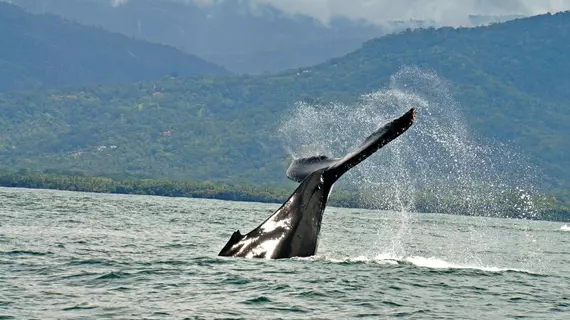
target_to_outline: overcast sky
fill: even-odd
[[[491,15],[509,15],[513,14],[529,16],[549,12],[553,13],[570,9],[570,0],[249,0],[254,4],[267,4],[289,13],[304,14],[314,17],[325,23],[331,18],[340,16],[355,19],[363,19],[373,23],[380,24],[388,21],[413,19],[418,20],[430,20],[442,25],[449,25],[456,26],[468,24],[467,18],[470,14]],[[187,2],[191,1],[204,5],[222,1],[237,1],[235,0],[177,0]],[[117,4],[138,0],[109,0]]]

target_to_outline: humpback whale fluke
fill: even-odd
[[[266,258],[271,259],[312,256],[316,252],[323,213],[330,193],[335,182],[345,173],[406,131],[414,123],[416,112],[413,108],[402,116],[385,125],[367,137],[359,147],[342,158],[329,158],[325,156],[318,156],[294,160],[290,165],[286,174],[289,179],[300,182],[299,186],[281,207],[259,226],[247,234],[243,236],[239,230],[233,233],[230,239],[218,255],[253,258]]]

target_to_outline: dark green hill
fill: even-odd
[[[224,181],[252,181],[269,184],[285,184],[284,172],[288,157],[275,136],[278,124],[288,107],[296,101],[354,101],[361,93],[375,90],[388,84],[391,76],[404,65],[413,65],[433,70],[451,81],[452,91],[467,115],[470,127],[482,136],[512,143],[525,153],[530,154],[558,187],[570,187],[570,125],[570,118],[567,86],[570,64],[569,48],[570,12],[554,15],[544,15],[476,29],[454,29],[450,28],[409,31],[369,41],[361,50],[318,66],[274,75],[215,78],[204,77],[180,79],[170,78],[155,82],[138,83],[115,87],[87,87],[53,91],[8,93],[0,96],[0,163],[13,168],[78,170],[96,174],[121,174],[125,173],[167,178]]]
[[[159,78],[171,74],[183,76],[210,75],[229,75],[228,70],[168,46],[155,44],[104,31],[103,29],[83,26],[52,15],[33,15],[11,4],[0,1],[0,91],[19,89],[34,89],[74,84],[115,84]]]

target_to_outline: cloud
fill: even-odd
[[[469,15],[503,16],[508,15],[515,15],[530,16],[549,12],[553,13],[561,11],[570,10],[570,0],[178,0],[185,2],[193,2],[200,5],[209,5],[225,1],[232,1],[249,2],[253,8],[260,5],[267,5],[291,14],[300,14],[313,17],[325,23],[336,17],[343,17],[358,20],[365,20],[371,23],[381,25],[391,21],[420,20],[433,21],[438,25],[461,26],[470,24]],[[115,5],[121,5],[129,0],[110,0]]]
[[[111,1],[111,5],[114,7],[116,7],[127,3],[130,0],[109,0]]]
[[[112,6],[116,7],[126,3],[129,1],[127,0],[111,0],[111,2]]]
[[[256,2],[270,5],[289,13],[305,14],[326,22],[335,17],[345,17],[353,19],[363,19],[375,24],[383,24],[390,21],[399,20],[423,20],[434,21],[439,24],[455,26],[469,24],[468,15],[523,15],[527,16],[550,12],[556,12],[570,9],[570,0],[396,0],[291,0],[255,0]]]

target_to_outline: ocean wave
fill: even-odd
[[[517,272],[522,273],[533,274],[535,273],[522,269],[490,266],[485,266],[465,264],[460,264],[446,261],[442,259],[435,257],[407,256],[397,256],[390,254],[380,254],[372,258],[364,256],[340,258],[335,258],[324,256],[316,256],[305,258],[294,258],[297,260],[324,261],[332,263],[363,263],[367,264],[371,263],[385,265],[409,265],[417,267],[435,269],[458,269],[477,270],[487,272],[499,273],[504,272]]]
[[[560,230],[563,231],[570,231],[570,226],[565,224],[566,225],[561,226]]]
[[[40,256],[51,255],[54,253],[50,251],[40,252],[42,251],[26,250],[13,250],[11,251],[0,251],[0,255],[25,255]]]

